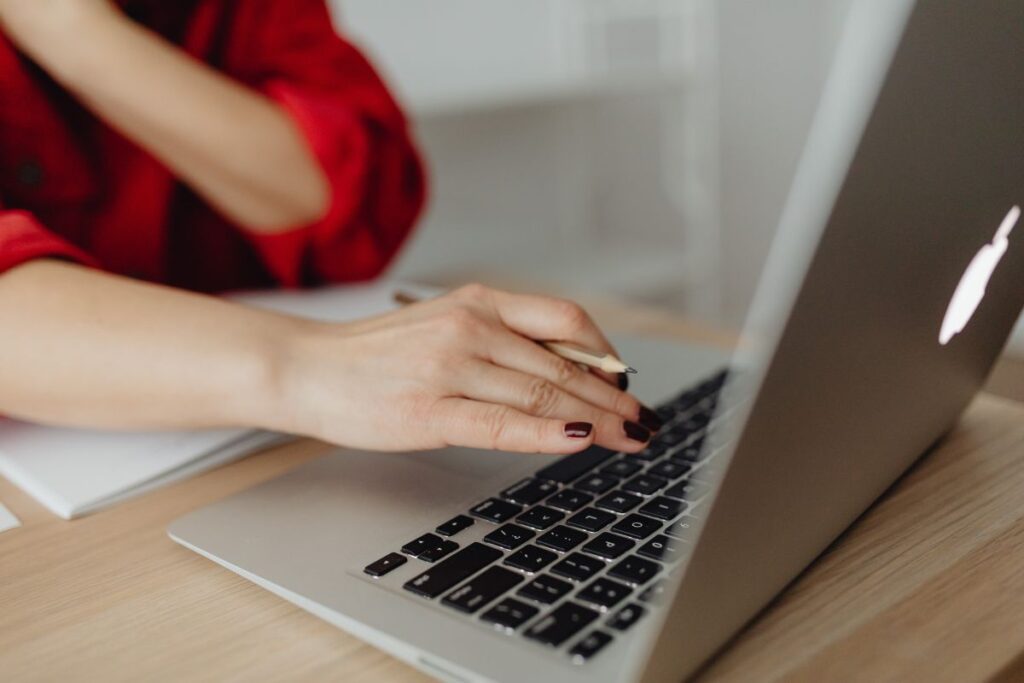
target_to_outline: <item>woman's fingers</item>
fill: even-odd
[[[496,364],[550,381],[587,402],[605,410],[616,413],[629,420],[637,420],[640,404],[636,398],[610,385],[575,363],[555,355],[539,345],[511,334],[505,334],[491,343],[488,356]]]
[[[435,410],[431,422],[439,432],[438,436],[448,445],[518,452],[560,454],[574,453],[592,445],[594,437],[592,424],[531,416],[508,406],[452,397],[439,400],[435,405]]]
[[[541,346],[515,335],[501,331],[486,340],[486,357],[495,364],[549,381],[585,402],[603,410],[619,415],[625,420],[640,423],[649,430],[656,431],[661,427],[662,421],[656,413],[642,405],[636,398],[606,383],[574,363],[549,352]]]
[[[466,364],[455,380],[457,389],[466,397],[484,402],[507,405],[523,413],[538,417],[587,422],[594,426],[594,442],[614,450],[636,452],[643,449],[650,437],[650,432],[617,413],[604,409],[582,400],[549,380],[482,361]],[[603,384],[598,380],[590,378],[594,383]]]
[[[474,286],[469,286],[470,296],[482,296],[490,299],[499,317],[506,326],[529,339],[544,341],[571,341],[593,350],[613,354],[617,352],[585,310],[576,303],[566,300],[541,296],[528,295],[485,289],[483,294],[474,291]],[[595,374],[614,386],[620,386],[619,376],[596,370]]]

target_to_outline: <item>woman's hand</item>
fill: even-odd
[[[601,377],[547,351],[533,340],[563,340],[610,352],[612,348],[587,314],[578,305],[558,299],[510,294],[472,284],[440,298],[426,301],[384,316],[347,325],[316,325],[306,329],[288,348],[280,376],[279,409],[285,421],[276,428],[315,436],[345,446],[384,450],[426,449],[454,445],[525,452],[566,453],[578,451],[595,442],[611,449],[632,452],[642,450],[661,420],[632,396],[616,388],[614,378]]]

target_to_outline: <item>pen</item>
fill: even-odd
[[[606,372],[614,374],[637,373],[636,369],[626,364],[612,354],[594,350],[570,342],[558,341],[538,341],[541,345],[551,352],[565,359]],[[393,296],[394,301],[402,306],[416,303],[421,299],[404,291],[396,291]]]

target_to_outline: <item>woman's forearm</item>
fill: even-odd
[[[287,427],[276,422],[280,360],[287,347],[287,338],[303,324],[293,319],[204,296],[138,282],[56,261],[34,261],[0,275],[0,320],[5,320],[0,338],[0,413],[44,423],[103,428],[189,428],[226,426]]]
[[[0,320],[7,321],[0,335],[0,413],[48,424],[120,429],[187,428],[238,426],[264,428],[316,437],[341,445],[367,449],[408,450],[454,445],[547,453],[572,453],[594,443],[627,453],[642,450],[661,418],[607,381],[547,351],[528,339],[562,339],[612,352],[610,345],[583,310],[568,301],[511,294],[475,286],[374,318],[340,325],[308,322],[207,297],[125,279],[57,261],[33,261],[0,275]]]
[[[5,0],[10,8],[1,19],[14,40],[64,86],[81,98],[96,114],[159,159],[225,215],[251,230],[275,232],[312,222],[326,213],[330,193],[326,178],[291,118],[277,104],[192,58],[101,1]]]

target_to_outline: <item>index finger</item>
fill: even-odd
[[[572,301],[557,298],[493,291],[493,300],[498,316],[507,327],[529,338],[540,341],[569,341],[597,351],[617,355],[613,346],[583,307]],[[621,386],[619,376],[594,369],[593,372],[615,386]]]

